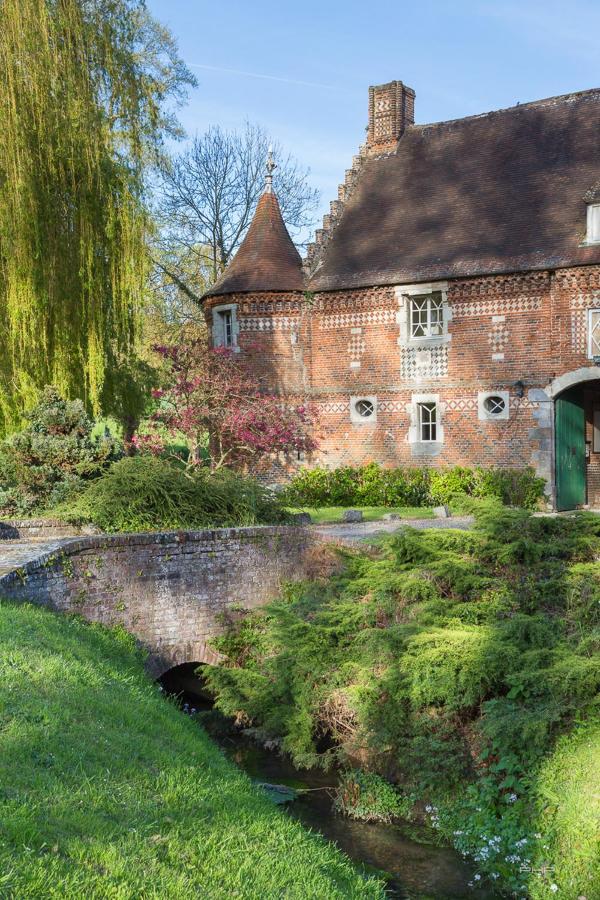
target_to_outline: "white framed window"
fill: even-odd
[[[588,357],[591,359],[595,357],[600,357],[600,309],[588,309]]]
[[[440,395],[436,393],[425,393],[421,394],[413,394],[410,402],[406,407],[410,420],[408,435],[408,441],[411,446],[411,452],[413,456],[425,456],[436,455],[440,450],[444,442],[443,405],[440,401]]]
[[[508,420],[510,411],[509,391],[496,391],[492,392],[478,392],[478,416],[481,421],[489,421]]]
[[[429,402],[421,402],[417,404],[417,412],[419,439],[422,442],[437,442],[438,412],[438,407],[436,402],[431,401]]]
[[[437,291],[430,294],[410,297],[410,339],[432,338],[441,337],[444,332],[444,306],[441,292]]]
[[[214,347],[225,347],[238,350],[238,335],[237,308],[235,304],[228,304],[230,305],[218,306],[213,309],[213,315],[212,338]]]
[[[221,318],[221,325],[223,336],[223,346],[231,347],[233,343],[233,315],[231,310],[227,310],[218,314]]]
[[[433,282],[410,285],[401,285],[394,288],[398,304],[397,320],[399,327],[398,345],[410,349],[427,348],[451,341],[448,327],[452,317],[452,310],[447,298],[448,292],[448,282]]]
[[[360,425],[373,424],[377,421],[377,397],[373,395],[368,396],[356,396],[350,398],[350,418],[352,423]]]
[[[586,243],[600,243],[600,203],[589,203],[587,207],[587,220]]]

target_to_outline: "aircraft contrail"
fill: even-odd
[[[333,89],[334,85],[328,85],[306,81],[293,79],[271,75],[245,71],[215,66],[201,64],[187,63],[192,68],[194,68],[255,78],[308,87],[322,89]]]

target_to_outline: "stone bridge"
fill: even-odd
[[[156,678],[172,667],[186,662],[217,663],[218,656],[207,642],[221,630],[220,615],[234,608],[255,608],[275,597],[283,581],[307,578],[323,544],[307,527],[272,526],[186,532],[119,535],[91,535],[57,540],[29,548],[29,557],[19,564],[14,548],[12,562],[0,577],[0,598],[43,605],[55,610],[79,614],[90,621],[122,626],[136,637],[149,652],[148,670]],[[11,542],[6,542],[8,558]]]

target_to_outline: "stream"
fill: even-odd
[[[376,870],[387,879],[388,896],[402,900],[499,900],[500,895],[488,886],[471,887],[475,869],[453,849],[428,843],[432,834],[427,828],[410,823],[386,824],[356,821],[336,813],[332,807],[332,794],[336,784],[336,772],[324,772],[320,769],[297,769],[287,757],[266,749],[247,736],[228,727],[215,727],[215,715],[202,692],[202,681],[190,671],[178,673],[172,669],[161,681],[165,693],[176,695],[185,712],[197,709],[199,720],[226,755],[254,781],[271,785],[283,785],[300,791],[297,798],[283,806],[287,813],[333,842],[354,861],[370,870]]]

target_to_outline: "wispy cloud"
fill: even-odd
[[[192,68],[210,71],[260,79],[313,88],[322,89],[335,90],[335,86],[294,79],[267,74],[239,70],[215,66],[201,64],[187,63]]]

